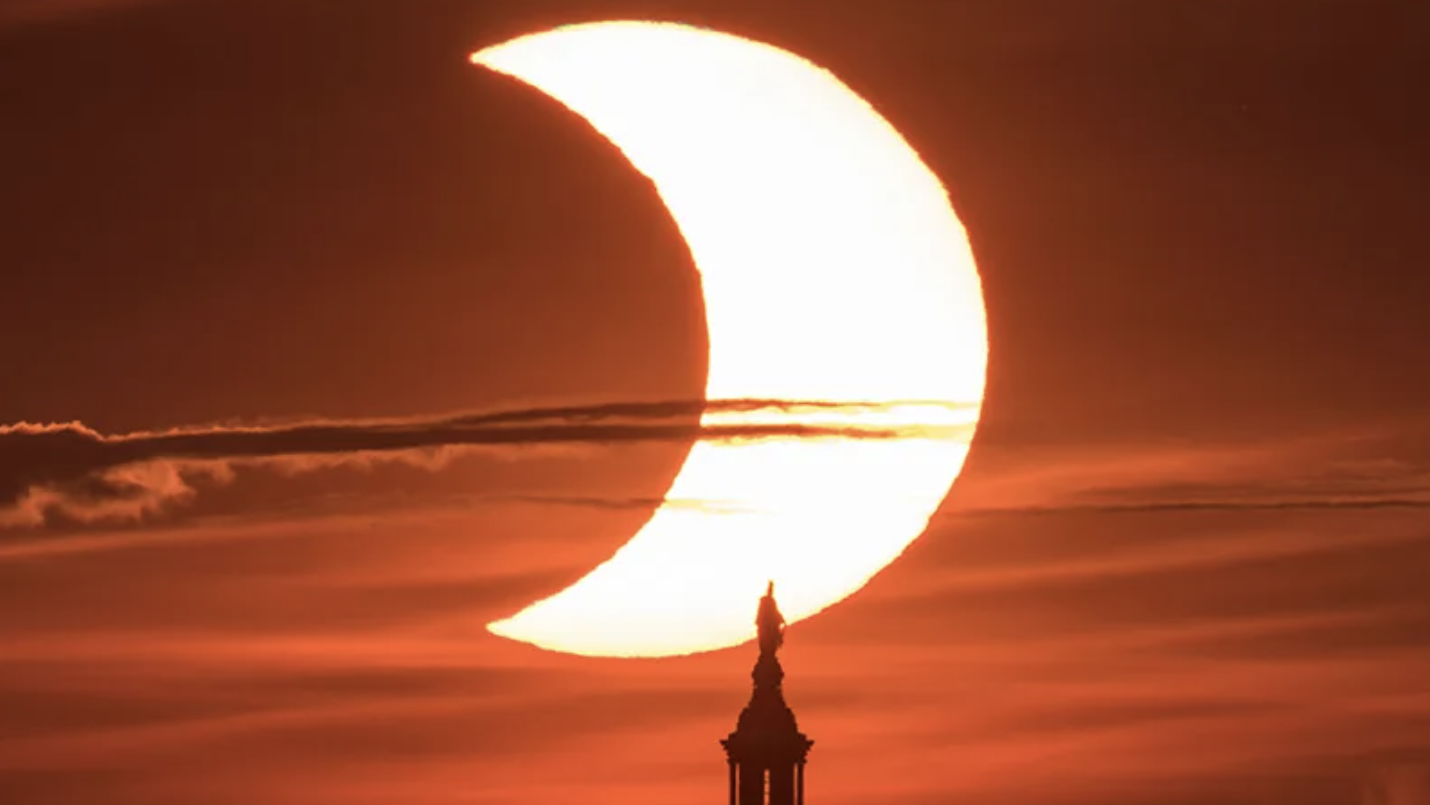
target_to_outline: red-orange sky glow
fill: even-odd
[[[82,422],[94,435],[377,420],[426,427],[461,415],[701,398],[707,378],[707,327],[693,258],[650,184],[578,117],[529,87],[467,63],[471,51],[556,24],[644,17],[708,25],[776,44],[829,68],[887,117],[946,185],[974,246],[988,309],[989,367],[983,417],[962,475],[921,538],[855,596],[791,628],[782,651],[786,696],[811,739],[808,804],[1014,802],[1116,805],[1422,803],[1430,796],[1430,383],[1423,369],[1430,328],[1422,203],[1430,128],[1419,85],[1430,21],[1418,6],[1357,0],[1251,4],[1030,0],[993,4],[764,0],[483,2],[368,0],[161,0],[25,3],[0,15],[0,342],[10,347],[0,386],[0,425]],[[493,636],[485,626],[577,580],[646,524],[692,447],[700,411],[676,406],[639,439],[552,438],[490,449],[422,449],[398,461],[283,453],[272,441],[210,448],[202,468],[161,450],[128,485],[88,472],[90,442],[72,439],[44,465],[66,505],[25,517],[10,488],[36,479],[35,441],[0,435],[0,804],[723,803],[727,770],[720,744],[748,697],[753,646],[638,662],[557,655]]]

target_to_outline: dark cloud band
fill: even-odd
[[[466,448],[515,448],[545,445],[586,446],[661,441],[799,439],[887,439],[954,435],[948,426],[897,427],[858,424],[858,412],[889,409],[891,403],[831,403],[749,399],[720,401],[691,400],[530,409],[399,420],[312,421],[255,427],[223,426],[105,435],[80,423],[0,426],[0,524],[38,524],[53,510],[81,520],[137,516],[192,492],[183,477],[195,474],[224,475],[235,464],[281,465],[286,468],[307,469],[352,461],[404,461],[415,463],[437,451]],[[829,422],[831,411],[843,414],[846,422]]]

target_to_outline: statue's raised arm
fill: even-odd
[[[761,599],[756,621],[758,632],[758,638],[761,654],[773,655],[782,644],[785,621],[779,610],[774,598],[773,581],[769,581],[766,594]]]

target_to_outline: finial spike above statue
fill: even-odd
[[[760,602],[756,622],[761,655],[773,656],[782,644],[785,621],[774,599],[774,582],[770,580],[767,589]]]

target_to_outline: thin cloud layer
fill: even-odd
[[[0,526],[41,526],[53,514],[84,522],[139,518],[195,496],[194,480],[227,481],[236,466],[262,466],[290,473],[342,465],[399,462],[438,469],[457,451],[474,448],[517,450],[546,446],[585,447],[657,441],[709,440],[946,438],[967,433],[967,427],[936,423],[920,424],[881,415],[902,407],[889,404],[751,400],[699,400],[609,404],[383,420],[320,420],[261,426],[217,426],[105,435],[81,423],[0,425]]]
[[[809,778],[827,800],[845,803],[892,797],[911,802],[1185,803],[1414,803],[1427,717],[1425,530],[1417,512],[1290,510],[1212,512],[1152,507],[1140,513],[1058,506],[1064,500],[1263,499],[1409,488],[1422,476],[1412,462],[1379,462],[1368,480],[1336,440],[1163,451],[1103,460],[1082,453],[1006,467],[996,479],[975,471],[955,496],[1009,510],[977,517],[944,516],[913,550],[847,604],[796,625],[787,646],[787,696],[817,746]],[[41,800],[62,784],[118,802],[349,802],[356,798],[458,803],[475,799],[692,801],[722,788],[723,758],[714,745],[747,700],[751,647],[655,663],[603,663],[540,652],[487,635],[481,625],[565,583],[577,561],[570,554],[623,500],[541,498],[506,521],[506,499],[458,511],[404,510],[372,518],[230,524],[190,523],[131,551],[114,549],[138,533],[105,539],[105,551],[45,554],[56,561],[0,563],[0,585],[16,599],[0,699],[9,714],[0,768],[13,789]],[[123,707],[113,721],[74,723],[74,701]],[[497,539],[511,521],[521,523],[523,541]],[[512,768],[540,768],[539,778],[511,778]],[[68,540],[43,540],[44,550],[69,551]],[[1042,499],[1048,506],[1032,514],[1013,507]],[[1300,468],[1271,476],[1266,465]]]
[[[6,0],[0,3],[0,28],[50,22],[117,10],[122,8],[153,4],[163,0]]]

